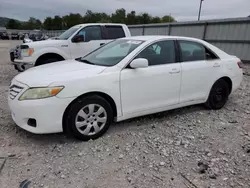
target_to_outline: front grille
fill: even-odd
[[[16,85],[11,85],[9,91],[9,96],[12,100],[15,99],[15,98],[23,89],[24,88]]]

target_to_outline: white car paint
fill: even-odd
[[[129,40],[140,40],[145,41],[140,45],[117,64],[111,67],[91,65],[72,60],[45,65],[31,69],[16,76],[12,81],[11,85],[16,85],[24,88],[13,100],[8,97],[8,102],[13,118],[17,125],[28,131],[35,133],[54,133],[63,131],[62,122],[64,112],[71,102],[81,95],[92,92],[100,92],[109,95],[115,103],[117,111],[116,121],[120,121],[131,118],[195,104],[204,103],[207,99],[212,86],[219,78],[226,77],[230,78],[232,82],[232,92],[239,87],[243,77],[242,71],[238,66],[239,59],[224,52],[202,40],[184,37],[156,36],[139,36],[137,37],[125,38]],[[148,46],[158,41],[163,41],[166,40],[178,40],[193,41],[201,44],[212,50],[220,59],[211,61],[181,62],[152,66],[136,69],[126,68],[136,55]],[[50,86],[64,86],[64,89],[54,97],[32,100],[19,101],[18,98],[23,94],[26,89],[36,87],[47,87]],[[37,128],[31,127],[27,124],[27,118],[35,118],[37,121]]]
[[[72,27],[78,29],[66,40],[49,40],[30,42],[27,44],[29,47],[34,49],[34,53],[30,57],[26,57],[22,56],[19,58],[14,60],[15,63],[24,64],[24,65],[28,64],[30,68],[30,66],[34,66],[39,57],[40,57],[45,54],[50,53],[54,53],[59,55],[65,59],[65,60],[72,59],[85,56],[85,55],[94,50],[100,47],[101,44],[104,44],[111,41],[112,40],[94,40],[87,42],[82,42],[76,43],[72,42],[72,38],[81,30],[89,26],[121,26],[124,32],[125,36],[126,37],[130,37],[131,35],[129,30],[127,26],[123,24],[101,23],[98,23],[94,24],[80,24]]]

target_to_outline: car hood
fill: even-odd
[[[62,61],[45,65],[43,65],[29,69],[26,71],[18,75],[14,78],[17,81],[27,85],[30,87],[45,87],[52,84],[53,83],[60,83],[62,84],[70,80],[71,80],[88,77],[93,76],[100,73],[106,69],[107,67],[92,65],[84,63],[74,60],[65,60],[67,61]]]
[[[68,41],[66,40],[44,40],[42,41],[37,41],[31,42],[27,45],[30,45],[28,46],[32,48],[41,47],[54,47],[63,45],[68,44]]]

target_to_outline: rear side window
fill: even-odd
[[[122,26],[105,26],[106,34],[106,39],[114,39],[121,38],[125,37],[125,34],[123,29]]]
[[[192,61],[196,61],[209,60],[218,59],[217,55],[216,55],[208,49],[201,44],[195,42],[187,41],[179,41],[181,54],[182,60],[184,62]]]
[[[197,43],[193,42],[185,41],[181,41],[179,42],[180,46],[182,61],[185,62],[190,61],[194,61],[205,60],[206,58],[205,48],[201,45]]]

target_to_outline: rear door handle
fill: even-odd
[[[106,43],[100,43],[100,46],[104,45]]]
[[[168,73],[172,74],[176,74],[180,73],[180,70],[175,68],[173,69]]]
[[[215,67],[220,67],[220,64],[218,63],[216,63],[212,66]]]

